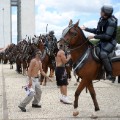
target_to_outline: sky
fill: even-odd
[[[35,19],[36,29],[35,31],[36,35],[45,34],[46,32],[46,25],[47,27],[48,33],[50,30],[54,30],[56,38],[59,39],[62,33],[63,29],[67,27],[70,20],[71,18],[75,24],[78,20],[80,21],[79,26],[85,25],[86,27],[95,28],[99,19],[100,15],[100,10],[103,5],[112,5],[114,9],[114,13],[113,13],[118,19],[118,25],[120,25],[120,0],[35,0]],[[12,29],[13,43],[16,43],[17,32],[17,13],[16,8],[12,8],[12,20],[14,24],[12,24]],[[85,33],[87,36],[88,34],[87,32],[87,34]],[[47,25],[48,23],[48,27]]]

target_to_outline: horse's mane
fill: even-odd
[[[78,26],[79,29],[83,37],[87,42],[88,40],[89,45],[94,46],[88,39],[85,35],[82,29]]]
[[[86,40],[88,40],[84,33],[82,29],[78,26],[79,29],[82,34],[83,38]]]

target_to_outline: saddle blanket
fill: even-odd
[[[115,52],[116,56],[120,56],[120,50],[116,50]]]

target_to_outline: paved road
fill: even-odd
[[[42,92],[42,101],[41,99],[42,108],[38,109],[36,109],[31,107],[31,103],[26,107],[27,111],[26,113],[21,112],[19,108],[18,109],[18,105],[20,102],[25,96],[25,92],[22,88],[26,83],[26,77],[22,75],[16,73],[15,69],[15,65],[14,64],[14,69],[12,70],[9,69],[9,65],[4,65],[0,64],[0,120],[88,120],[92,119],[90,117],[94,110],[94,107],[90,96],[88,92],[87,95],[84,89],[82,93],[79,100],[79,107],[78,109],[80,113],[76,118],[72,116],[73,109],[73,105],[66,105],[59,102],[59,90],[56,85],[55,81],[51,83],[52,82],[48,82],[47,86],[41,86]],[[120,86],[117,82],[113,84],[109,81],[104,81],[104,80],[94,84],[96,92],[99,105],[101,110],[98,114],[98,120],[120,120]],[[77,87],[78,86],[74,86],[75,80],[74,76],[69,84],[68,89],[68,94],[71,100],[74,100],[74,93]]]

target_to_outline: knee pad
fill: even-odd
[[[101,53],[100,51],[100,58],[103,59],[107,58],[108,57],[107,53],[102,51]]]

